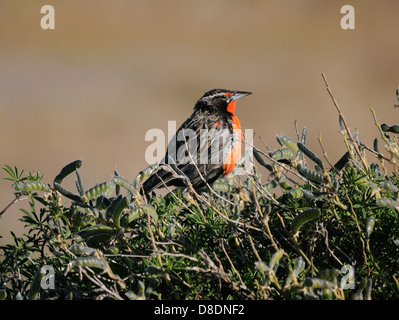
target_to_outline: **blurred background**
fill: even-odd
[[[378,134],[369,107],[375,108],[380,123],[397,124],[398,112],[393,106],[397,102],[395,92],[399,82],[399,65],[398,60],[399,0],[328,1],[312,0],[290,1],[272,0],[252,1],[236,0],[166,1],[160,0],[74,1],[0,0],[0,166],[6,165],[44,174],[44,181],[51,182],[63,166],[76,159],[84,160],[81,171],[86,187],[111,179],[115,168],[127,179],[132,180],[141,168],[146,167],[145,150],[151,143],[144,140],[146,130],[157,127],[167,132],[167,120],[175,120],[178,126],[190,115],[195,102],[206,91],[216,87],[254,92],[237,104],[237,113],[244,128],[253,129],[257,137],[261,136],[272,149],[277,148],[276,133],[296,137],[294,122],[308,129],[308,146],[321,156],[321,151],[317,139],[320,132],[331,162],[337,161],[346,150],[339,131],[338,117],[320,75],[324,72],[352,130],[358,128],[362,142],[370,145]],[[13,206],[0,218],[0,246],[10,241],[10,229],[20,235],[23,231],[19,208],[29,206],[25,200]],[[341,30],[341,7],[347,3],[355,7],[355,30]],[[55,7],[55,30],[42,30],[40,9],[45,3]],[[0,179],[0,210],[14,198],[10,181]],[[263,143],[255,137],[255,145],[265,150]]]

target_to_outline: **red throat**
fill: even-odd
[[[233,129],[237,135],[239,140],[235,142],[237,143],[232,147],[232,149],[228,155],[227,155],[225,160],[223,164],[223,175],[226,175],[231,172],[234,168],[237,162],[241,159],[242,155],[242,142],[244,139],[243,132],[242,134],[240,122],[239,120],[233,112],[232,121],[232,125]],[[234,103],[233,102],[229,104],[229,105]]]
[[[228,103],[227,107],[227,111],[233,114],[235,113],[236,104],[236,100],[233,101],[229,103]]]

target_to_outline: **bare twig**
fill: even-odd
[[[79,268],[82,273],[92,282],[95,284],[102,290],[108,294],[112,297],[117,300],[124,300],[119,294],[117,290],[112,290],[105,286],[101,280],[95,275],[93,271],[88,268]],[[93,275],[92,277],[87,271],[89,270]]]
[[[376,125],[380,133],[381,137],[387,145],[389,150],[388,150],[391,154],[392,155],[399,159],[399,151],[397,145],[390,142],[385,135],[380,125],[377,120],[375,112],[372,108],[370,109],[374,119]]]
[[[20,200],[21,194],[18,195],[14,198],[16,199],[14,199],[0,212],[0,216],[6,212],[13,204],[19,201],[27,199],[29,197],[25,197],[21,199]]]
[[[235,273],[236,273],[240,281],[242,286],[246,289],[247,288],[243,282],[241,276],[235,267],[226,250],[224,246],[224,241],[222,240],[220,240],[220,242],[222,249]]]
[[[277,161],[259,149],[252,145],[252,149],[253,148],[259,153],[263,155],[271,161],[279,166],[288,172],[292,173],[294,175],[300,179],[308,183],[310,182],[305,178],[284,164],[280,162]]]
[[[332,164],[327,156],[327,152],[324,147],[322,143],[321,137],[321,133],[319,130],[319,133],[318,140],[323,153],[323,156],[331,168],[333,167],[333,164]]]
[[[326,86],[327,91],[329,94],[332,100],[334,105],[337,110],[339,115],[341,118],[348,136],[352,144],[355,149],[356,152],[360,159],[364,169],[367,173],[368,169],[368,166],[359,148],[358,143],[354,140],[350,130],[345,119],[340,107],[339,106],[337,101],[333,95],[333,94],[330,88],[326,77],[324,73],[322,73],[322,76]]]

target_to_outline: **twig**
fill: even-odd
[[[104,291],[106,292],[113,297],[118,300],[123,300],[123,298],[119,295],[117,291],[113,291],[106,287],[97,277],[94,273],[93,271],[88,268],[80,268],[80,271],[85,274],[86,277]],[[88,270],[94,274],[91,277],[87,271]]]
[[[21,195],[22,194],[19,194],[0,212],[0,216],[4,213],[15,203],[19,201],[27,199],[29,197],[27,197],[20,199]]]
[[[363,239],[362,233],[358,220],[356,212],[354,211],[353,204],[348,195],[347,193],[346,196],[348,202],[350,206],[351,212],[354,218],[357,229],[359,234],[359,238],[362,244],[362,251],[364,259],[364,262],[368,269],[368,273],[370,273],[370,271],[367,260],[367,256],[365,250],[366,248],[365,243]]]
[[[174,253],[172,253],[164,251],[157,252],[158,255],[166,256],[170,256],[175,257],[184,258],[188,259],[192,261],[198,262],[198,259],[195,258],[184,254]]]
[[[253,148],[259,153],[263,155],[269,159],[267,160],[269,160],[276,164],[285,170],[291,173],[296,176],[300,179],[308,183],[310,182],[305,178],[299,174],[295,171],[288,167],[284,164],[280,162],[277,161],[259,149],[252,145],[250,146]],[[260,138],[261,140],[261,137]]]
[[[292,236],[292,235],[287,229],[285,226],[284,220],[278,212],[276,212],[276,214],[278,217],[281,223],[284,230],[289,237],[289,238],[297,251],[299,252],[306,261],[312,268],[315,272],[316,273],[318,273],[318,269],[315,267],[311,261],[306,255],[300,247],[298,243],[296,238]]]
[[[337,101],[333,95],[333,94],[328,84],[328,82],[324,73],[322,73],[322,76],[326,86],[326,88],[332,100],[334,105],[338,112],[340,117],[341,117],[343,123],[348,136],[352,143],[353,147],[354,147],[356,152],[360,159],[365,171],[367,172],[368,170],[368,166],[366,162],[366,161],[361,153],[357,143],[353,138],[349,128],[347,124],[343,114],[339,106]]]
[[[158,254],[158,250],[156,244],[154,235],[151,229],[150,219],[150,215],[147,215],[147,227],[150,235],[151,241],[152,246],[156,257],[159,263],[163,270],[163,265],[161,257],[162,256]],[[175,299],[180,300],[180,297],[178,293],[174,288],[172,284],[171,279],[168,273],[164,270],[163,271],[163,275],[167,284],[172,291],[174,292],[175,298]]]
[[[294,125],[298,141],[300,141],[300,137],[297,125],[297,120],[294,120]]]
[[[125,254],[103,254],[104,257],[124,257],[131,258],[148,259],[152,257],[149,255],[141,255]],[[74,256],[76,257],[75,254]]]
[[[162,178],[160,179],[163,185],[176,200],[186,209],[191,213],[194,215],[195,215],[194,211],[191,210],[180,198],[176,196],[172,190],[168,187]]]
[[[248,229],[252,229],[257,231],[261,231],[261,230],[257,228],[242,222],[235,220],[231,219],[227,216],[225,215],[218,209],[216,204],[214,205],[211,204],[208,200],[196,193],[196,196],[202,201],[215,211],[221,217],[229,222],[247,227]]]
[[[280,249],[274,240],[273,235],[271,233],[270,227],[268,221],[269,223],[269,215],[266,215],[263,220],[262,220],[265,226],[266,230],[267,233],[270,239],[275,250],[277,251]]]
[[[239,273],[235,267],[228,254],[224,246],[223,240],[220,240],[220,242],[222,249],[235,273],[236,273],[240,281],[242,286],[246,289],[248,289],[247,288],[243,282],[241,277]]]
[[[333,165],[330,161],[327,156],[327,152],[324,147],[322,143],[321,137],[321,133],[319,130],[319,133],[318,140],[323,153],[323,156],[331,168],[333,167]]]
[[[366,145],[362,143],[360,143],[361,147],[365,148],[367,150],[377,156],[378,158],[383,159],[389,162],[390,164],[391,162],[391,160],[383,156],[381,153],[377,152]]]
[[[249,235],[248,234],[248,238],[250,242],[252,249],[255,255],[259,262],[263,262],[262,261],[261,257],[260,257],[258,252],[255,247],[252,237]]]
[[[187,145],[187,141],[185,141],[185,144],[186,150],[190,158],[192,164],[193,164],[197,171],[201,179],[204,183],[210,190],[214,195],[225,201],[234,206],[235,204],[230,201],[229,200],[224,198],[215,192],[208,183],[206,179],[203,176],[196,163],[195,162]],[[184,128],[183,130],[183,135],[184,133]]]
[[[397,158],[399,159],[399,154],[398,149],[393,147],[393,143],[390,143],[383,131],[377,120],[375,112],[372,108],[370,109],[374,119],[375,124],[377,127],[380,133],[381,137],[387,145],[389,149],[389,152]]]

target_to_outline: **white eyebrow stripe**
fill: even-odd
[[[215,94],[203,97],[201,98],[204,99],[208,99],[213,98],[219,96],[223,97],[224,95],[225,97],[225,93],[223,92],[217,92],[219,93],[215,93]]]

